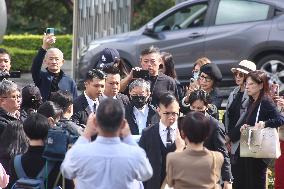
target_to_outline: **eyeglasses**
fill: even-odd
[[[164,112],[163,114],[167,116],[178,116],[180,114],[176,112]]]
[[[244,73],[240,72],[235,72],[233,73],[236,78],[237,76],[241,78],[242,78],[246,75]]]
[[[207,82],[213,81],[212,80],[212,78],[207,76],[207,77],[203,75],[200,75],[199,78],[200,80],[203,79]]]

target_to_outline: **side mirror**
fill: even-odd
[[[145,31],[149,33],[153,33],[154,31],[154,23],[151,22],[147,24],[145,30]]]

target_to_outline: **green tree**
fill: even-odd
[[[133,10],[132,29],[137,29],[148,22],[150,20],[172,6],[175,5],[175,0],[135,0],[133,3]]]
[[[56,33],[72,33],[72,0],[6,0],[7,5],[8,17],[8,21],[7,34],[16,33],[21,33],[40,34],[44,32],[46,27],[52,27],[56,28]]]

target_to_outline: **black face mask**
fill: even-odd
[[[134,106],[138,109],[140,109],[145,105],[147,104],[147,97],[145,96],[131,96],[131,102],[133,105]]]

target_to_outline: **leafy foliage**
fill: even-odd
[[[137,1],[133,3],[134,9],[133,17],[132,22],[132,29],[137,29],[140,27],[145,24],[153,18],[174,5],[175,5],[175,0],[143,0],[138,1],[136,0]]]
[[[4,40],[0,47],[3,48],[7,49],[11,55],[12,63],[12,70],[19,70],[23,72],[27,72],[29,71],[32,64],[33,59],[36,54],[38,49],[41,47],[42,41],[42,36],[40,35],[6,35],[8,36],[4,36]],[[56,37],[57,39],[55,44],[54,47],[59,48],[64,54],[64,59],[69,60],[71,59],[72,49],[72,35],[57,35]]]

